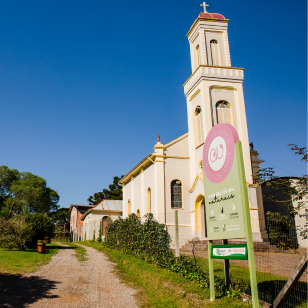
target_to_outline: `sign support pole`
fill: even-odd
[[[210,301],[214,301],[215,299],[215,288],[214,275],[214,271],[213,260],[211,257],[212,245],[212,241],[210,240],[208,240],[208,256],[209,268],[210,286]]]
[[[225,283],[226,287],[229,287],[231,283],[230,274],[230,260],[228,259],[224,259],[224,267],[225,279]],[[223,240],[223,245],[228,245],[228,240],[226,239]]]
[[[259,307],[259,303],[258,294],[257,284],[254,255],[252,234],[250,213],[249,206],[248,191],[247,193],[246,179],[244,166],[244,162],[242,148],[242,144],[239,140],[235,145],[239,169],[239,176],[243,203],[243,209],[244,225],[247,243],[248,257],[250,277],[251,290],[252,300],[252,304],[254,308]]]

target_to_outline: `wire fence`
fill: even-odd
[[[308,244],[308,240],[303,238],[300,233],[307,223],[305,219],[288,219],[281,213],[273,213],[265,215],[260,214],[256,217],[252,219],[252,225],[254,245],[255,267],[256,267],[259,299],[271,305],[272,305],[280,292],[293,272],[298,263],[307,250]],[[282,307],[307,307],[307,269],[306,269],[285,302]],[[230,260],[230,271],[231,279],[243,280],[249,283],[249,267],[248,260]],[[201,257],[208,258],[207,240],[202,240],[196,246],[196,255]],[[192,248],[192,244],[186,244],[181,250],[182,253],[191,254]],[[238,244],[247,242],[243,239],[230,239],[227,244]],[[250,286],[245,291],[246,295],[251,295]],[[214,244],[222,244],[222,241],[214,241]],[[218,262],[224,262],[222,259]]]

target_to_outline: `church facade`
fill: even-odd
[[[153,213],[155,218],[166,225],[173,241],[175,232],[175,210],[178,210],[180,239],[180,246],[195,236],[206,240],[205,198],[203,185],[202,162],[203,145],[207,134],[216,123],[228,123],[234,126],[237,131],[242,144],[253,231],[254,241],[262,241],[266,236],[265,232],[261,232],[264,228],[264,221],[260,218],[263,213],[263,205],[261,188],[253,184],[253,174],[257,172],[261,162],[255,153],[250,154],[243,88],[243,68],[231,67],[228,33],[228,20],[222,14],[208,13],[204,6],[204,12],[200,13],[188,32],[187,36],[190,48],[192,74],[184,84],[184,93],[187,101],[188,133],[164,145],[158,140],[154,147],[154,152],[149,154],[123,177],[119,182],[123,187],[123,218],[127,217],[130,213],[134,213],[141,217],[148,213]]]

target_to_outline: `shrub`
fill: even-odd
[[[155,265],[180,274],[185,277],[185,278],[198,283],[200,287],[209,287],[209,279],[208,274],[203,271],[198,265],[198,264],[189,257],[181,254],[179,257],[175,257],[170,247],[171,239],[169,234],[166,229],[164,224],[160,224],[153,218],[153,214],[149,214],[145,216],[145,222],[142,224],[139,219],[134,213],[125,219],[120,218],[106,227],[106,234],[104,242],[105,247],[115,248],[123,251],[128,254],[133,255]],[[215,287],[218,292],[223,293],[227,290],[223,279],[215,275]],[[234,287],[232,286],[230,290]]]
[[[10,249],[17,248],[20,250],[26,250],[26,242],[31,240],[34,234],[31,224],[30,226],[26,221],[26,216],[17,216],[6,220],[2,217],[0,217],[0,245],[1,247]]]
[[[100,226],[98,234],[97,242],[100,242],[98,243],[102,242],[102,231],[101,233],[102,229],[102,222],[100,222]]]
[[[153,218],[153,214],[146,215],[144,223],[142,225],[139,219],[135,214],[132,214],[124,220],[120,218],[106,227],[106,232],[105,243],[107,247],[120,249],[129,254],[135,255],[142,259],[153,261],[160,258],[163,258],[167,255],[171,256],[172,252],[169,247],[171,240],[169,233],[165,230],[165,225],[159,223]]]
[[[32,248],[36,248],[37,242],[38,240],[45,239],[45,237],[49,237],[51,238],[54,232],[54,225],[50,217],[49,218],[46,214],[40,213],[34,213],[36,214],[31,214],[27,216],[27,221],[32,227],[32,229],[34,232],[32,239],[27,241],[27,247]]]

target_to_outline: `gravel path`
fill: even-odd
[[[53,256],[50,263],[42,267],[38,272],[24,275],[17,277],[10,277],[5,281],[5,285],[14,285],[13,292],[4,292],[4,296],[0,296],[0,307],[39,307],[41,308],[56,307],[138,307],[134,298],[135,290],[121,283],[113,272],[114,263],[110,262],[104,254],[90,247],[83,246],[87,251],[88,257],[88,261],[79,262],[74,255],[74,250],[66,246]]]

